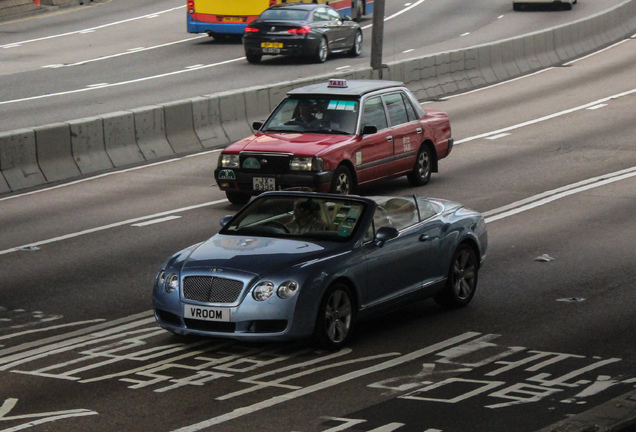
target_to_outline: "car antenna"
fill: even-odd
[[[418,217],[418,221],[421,221],[421,216],[419,207],[416,194],[414,194],[412,195],[414,200],[415,206],[417,210]]]

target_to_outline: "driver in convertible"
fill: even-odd
[[[320,208],[319,204],[311,201],[303,201],[296,203],[294,209],[294,219],[286,225],[290,232],[294,234],[303,234],[311,232],[322,231],[326,229],[325,223],[321,221],[320,217],[318,215]]]

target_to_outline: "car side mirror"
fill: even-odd
[[[225,227],[233,217],[232,215],[227,215],[222,218],[220,222],[221,227]]]
[[[264,123],[260,121],[256,121],[252,123],[252,126],[253,130],[260,130],[263,124]]]
[[[399,234],[398,228],[385,226],[380,228],[379,228],[376,234],[375,240],[378,247],[382,247],[386,241],[396,238]]]
[[[362,134],[365,135],[369,135],[377,133],[378,131],[377,127],[372,125],[365,125],[362,130]]]
[[[347,15],[346,15],[343,17],[344,21],[352,21],[352,20],[351,16]]]

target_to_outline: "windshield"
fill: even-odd
[[[361,220],[365,207],[365,203],[346,199],[329,199],[316,197],[296,196],[269,196],[254,200],[226,225],[221,229],[220,234],[231,234],[276,237],[305,238],[339,241],[349,240],[355,233]]]
[[[357,130],[359,107],[359,101],[340,97],[332,98],[289,98],[283,101],[261,129],[261,132],[317,133],[325,133],[351,135],[355,135]]]

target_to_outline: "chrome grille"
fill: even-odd
[[[218,303],[233,303],[238,299],[243,287],[243,283],[238,280],[206,276],[189,276],[184,279],[183,294],[186,299],[203,302]]]

